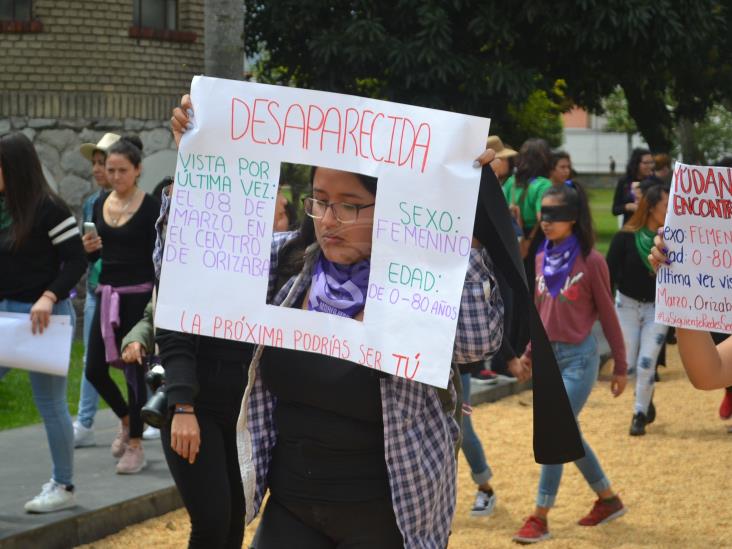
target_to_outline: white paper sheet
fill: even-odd
[[[0,312],[0,365],[6,367],[17,368],[66,377],[68,372],[73,330],[68,315],[52,315],[48,327],[40,334],[32,334],[31,324],[28,313],[14,313]]]

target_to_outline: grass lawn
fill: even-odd
[[[0,380],[0,430],[8,429],[41,422],[41,418],[33,401],[29,377],[28,373],[24,370],[14,369]],[[72,346],[71,361],[67,384],[67,395],[70,411],[73,416],[77,413],[79,398],[81,376],[83,375],[83,343],[78,339]],[[119,369],[112,368],[112,377],[122,389],[123,394],[126,395],[126,388],[123,375]],[[99,408],[108,408],[106,404],[100,397]]]

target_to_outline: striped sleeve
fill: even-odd
[[[72,215],[71,215],[53,227],[48,233],[48,235],[53,245],[58,245],[68,240],[76,235],[80,235],[80,232],[78,228],[76,218]]]
[[[77,221],[65,203],[48,198],[45,202],[40,213],[44,229],[56,252],[60,266],[58,273],[54,280],[49,284],[47,289],[53,292],[60,299],[65,299],[84,273],[87,267],[87,262],[82,243]]]

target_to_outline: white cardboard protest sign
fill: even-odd
[[[658,270],[656,288],[656,321],[666,325],[699,330],[732,333],[732,168],[695,166],[676,163],[674,171],[663,237],[669,252],[670,266],[663,266]]]
[[[29,314],[0,312],[0,365],[6,367],[17,368],[66,377],[68,370],[72,340],[73,328],[67,315],[51,315],[49,325],[42,333],[32,334]]]
[[[443,388],[447,383],[462,289],[468,260],[480,175],[472,162],[484,149],[489,127],[488,119],[345,95],[195,76],[191,88],[195,126],[184,135],[180,145],[155,319],[158,326],[174,330],[326,354]],[[369,286],[363,321],[298,309],[276,307],[265,304],[275,203],[281,162],[327,167],[378,177]]]

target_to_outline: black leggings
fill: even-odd
[[[168,466],[191,519],[191,531],[188,548],[215,549],[240,549],[243,541],[245,504],[237,453],[235,429],[243,393],[247,381],[245,365],[215,362],[197,368],[199,391],[194,403],[201,439],[199,454],[192,465],[173,451],[170,445],[170,420],[161,431],[162,444]]]
[[[288,548],[309,549],[401,549],[404,545],[402,536],[398,528],[391,501],[381,500],[359,503],[323,504],[314,503],[284,504],[271,494],[266,505],[252,549],[275,549]]]
[[[143,422],[140,416],[140,411],[147,398],[147,393],[144,378],[144,370],[140,367],[134,369],[134,379],[127,380],[129,406],[122,394],[110,375],[101,331],[100,316],[101,305],[100,298],[97,303],[91,328],[87,352],[86,377],[119,418],[129,415],[131,438],[141,438],[143,431]],[[144,310],[151,298],[152,292],[139,294],[120,295],[119,311],[120,325],[116,333],[116,341],[119,346],[123,337],[128,333],[143,316]]]

